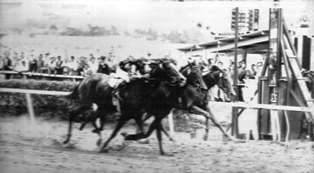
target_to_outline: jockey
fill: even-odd
[[[117,73],[112,73],[111,78],[109,82],[110,86],[112,86],[114,89],[113,94],[118,98],[121,100],[122,100],[119,94],[119,91],[126,86],[126,84],[130,82],[133,79],[142,77],[138,70],[137,64],[138,60],[131,58],[129,58],[125,60],[120,62],[117,67],[116,72]]]

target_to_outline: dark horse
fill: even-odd
[[[226,132],[218,122],[213,114],[210,109],[209,100],[209,94],[211,93],[204,92],[204,88],[210,89],[216,84],[225,93],[229,100],[232,100],[235,95],[235,93],[232,86],[232,82],[230,74],[214,65],[210,69],[208,73],[202,75],[203,80],[207,87],[199,86],[195,83],[187,86],[180,97],[182,102],[173,108],[184,110],[197,114],[204,115],[206,119],[206,125],[205,134],[203,138],[204,140],[208,140],[209,126],[209,120],[211,120],[221,131],[225,136],[231,140],[236,140],[226,133]],[[187,79],[191,72],[191,70],[195,70],[196,67],[190,68],[194,65],[188,64],[180,69],[180,71]],[[164,129],[163,130],[170,139],[172,139],[167,133]],[[150,116],[146,116],[145,120],[151,117]]]
[[[235,139],[226,133],[226,132],[219,123],[210,109],[209,99],[209,95],[198,91],[195,87],[189,86],[184,92],[182,96],[182,105],[181,109],[188,110],[194,113],[204,115],[206,119],[206,127],[205,131],[204,140],[207,140],[209,131],[209,119],[220,129],[224,136],[225,136],[231,140]],[[223,91],[230,100],[235,96],[235,93],[231,84],[232,84],[231,78],[229,74],[223,70],[214,65],[213,65],[207,74],[203,75],[203,81],[205,82],[208,89],[212,88],[214,85],[218,85],[219,88],[223,90]],[[189,70],[189,66],[185,66],[180,70],[183,75],[187,77],[187,73]]]
[[[113,88],[109,85],[108,81],[110,77],[104,74],[94,74],[83,79],[83,80],[79,85],[75,87],[71,94],[67,96],[68,98],[77,99],[79,100],[80,106],[71,111],[69,117],[69,123],[68,134],[64,144],[69,143],[72,133],[72,124],[75,118],[79,115],[85,112],[90,109],[95,105],[97,107],[92,115],[88,117],[88,120],[81,126],[81,130],[87,122],[91,122],[95,128],[93,131],[99,135],[98,145],[101,141],[101,131],[103,130],[105,119],[107,114],[111,113],[116,112],[116,108],[112,102],[112,92]],[[166,81],[170,84],[175,85],[181,85],[185,83],[185,79],[168,61],[164,60],[159,60],[156,64],[150,74],[150,80],[140,79],[136,79],[135,82],[138,83],[145,84],[145,86],[150,86],[153,88],[157,88],[162,81]],[[100,127],[97,127],[96,122],[96,118],[100,118]],[[147,94],[145,88],[140,91]],[[136,122],[140,122],[136,118],[135,116]],[[137,98],[136,97],[134,101],[137,102]]]
[[[201,75],[201,71],[196,67],[191,67],[191,72],[187,77],[186,85],[182,86],[174,85],[165,80],[161,81],[159,86],[154,87],[140,83],[140,81],[136,81],[129,83],[127,87],[121,91],[121,95],[125,100],[121,103],[121,107],[122,115],[112,135],[104,145],[103,144],[102,151],[106,148],[111,139],[116,135],[120,128],[124,125],[126,121],[137,116],[140,117],[138,120],[139,127],[142,128],[142,124],[141,117],[144,111],[150,115],[154,116],[155,119],[150,126],[149,130],[145,133],[143,133],[143,129],[141,129],[142,132],[137,134],[131,135],[124,135],[126,140],[136,140],[149,137],[156,128],[156,133],[159,144],[160,153],[161,155],[165,154],[163,150],[162,143],[162,137],[161,133],[164,129],[162,125],[162,120],[169,114],[173,107],[175,107],[178,102],[178,99],[189,86],[196,88],[200,92],[206,92],[207,88],[203,80]]]

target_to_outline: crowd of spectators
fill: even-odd
[[[81,56],[77,57],[64,55],[53,56],[48,53],[42,53],[36,54],[32,50],[27,56],[23,51],[19,52],[8,49],[4,51],[0,56],[0,70],[10,71],[14,71],[20,73],[24,72],[35,73],[54,75],[80,76],[87,76],[94,73],[99,73],[110,74],[114,66],[112,60],[115,59],[114,55],[111,51],[107,56],[103,56],[95,57],[92,53],[88,56]]]
[[[22,72],[37,73],[52,75],[80,76],[87,76],[96,73],[100,73],[109,74],[114,71],[115,67],[119,62],[114,62],[115,60],[120,59],[115,57],[113,51],[108,53],[108,55],[96,55],[96,56],[91,53],[87,56],[68,56],[67,54],[54,56],[48,52],[44,53],[38,53],[36,54],[33,50],[26,54],[22,51],[20,52],[7,49],[1,53],[0,62],[0,70],[10,71],[14,71],[20,73]],[[251,64],[251,68],[249,70],[246,66],[246,64],[243,60],[238,63],[238,80],[240,84],[244,84],[246,79],[255,79],[257,74],[261,71],[263,64],[262,62],[258,62],[255,64]],[[214,57],[200,62],[204,66],[208,67],[214,64],[224,70],[229,71],[232,77],[234,72],[234,63],[231,59],[229,65],[225,64],[221,61],[219,56]],[[197,59],[202,60],[202,56],[193,58]],[[147,56],[151,56],[150,52]]]

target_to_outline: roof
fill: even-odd
[[[199,46],[194,44],[194,45],[186,47],[181,48],[177,49],[184,52],[189,52],[203,49],[203,48]]]
[[[202,43],[197,44],[199,45],[195,45],[183,48],[179,48],[178,50],[185,52],[189,52],[206,50],[208,52],[232,52],[234,49],[234,43],[235,37],[231,37],[229,38],[225,38],[208,42]],[[269,31],[266,30],[262,31],[252,32],[241,35],[238,36],[238,49],[245,49],[252,48],[257,46],[262,47],[264,48],[269,42],[269,37],[268,39]],[[256,50],[259,51],[261,50]]]

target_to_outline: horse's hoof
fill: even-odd
[[[96,144],[99,148],[102,142],[102,139],[98,139],[96,143]]]
[[[246,141],[244,140],[238,139],[234,137],[230,136],[231,137],[227,137],[227,136],[223,138],[224,143],[225,142],[229,142],[229,141],[237,143],[246,143]]]
[[[161,153],[162,156],[172,157],[176,156],[175,155],[171,153],[172,154],[168,153]]]
[[[93,128],[92,133],[98,133],[100,131],[98,129],[94,129]]]
[[[63,143],[63,145],[66,145],[69,141],[70,140],[65,140]]]
[[[208,135],[204,135],[203,138],[204,141],[207,141],[208,139]]]
[[[97,152],[100,153],[108,153],[110,151],[107,149],[101,149]]]
[[[232,142],[239,143],[246,143],[246,140],[236,139]]]
[[[119,133],[125,138],[129,135],[128,134],[127,132],[121,132],[123,133]]]
[[[75,144],[71,143],[65,143],[67,144],[63,144],[62,147],[68,149],[75,149],[75,147],[76,149]]]
[[[169,138],[170,141],[175,143],[177,141],[173,138]]]

